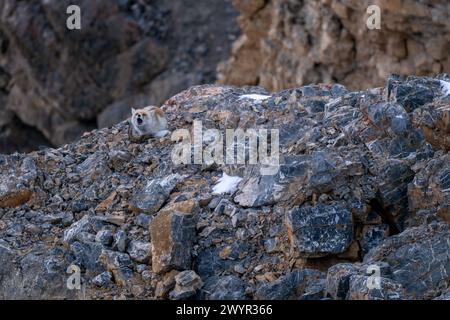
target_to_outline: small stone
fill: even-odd
[[[131,258],[133,260],[140,263],[147,263],[151,257],[151,243],[138,241],[131,241],[128,246],[127,251]]]
[[[143,286],[141,285],[135,285],[131,286],[131,293],[132,293],[134,297],[141,297],[145,292],[145,290]]]
[[[389,226],[386,224],[382,224],[378,225],[370,225],[364,226],[362,234],[361,245],[362,250],[364,255],[368,253],[372,248],[376,247],[385,239],[389,236]]]
[[[113,235],[112,231],[107,229],[103,229],[103,230],[98,231],[95,237],[95,241],[100,243],[105,246],[110,246],[113,240]]]
[[[31,158],[24,158],[23,160],[10,158],[8,164],[0,166],[0,208],[5,208],[16,207],[29,201],[33,194],[33,186],[35,183],[38,175],[35,161]]]
[[[107,287],[112,284],[112,273],[108,271],[106,271],[98,275],[91,280],[92,281],[90,282],[99,287]]]
[[[157,179],[151,180],[147,183],[145,187],[135,193],[131,202],[131,206],[135,209],[144,212],[148,214],[152,214],[158,211],[164,203],[169,196],[171,192],[179,181],[183,178],[177,174],[172,174],[161,179]]]
[[[163,277],[163,281],[158,282],[155,291],[155,295],[160,298],[164,297],[166,298],[170,291],[174,289],[176,283],[175,278],[180,272],[176,270],[171,270],[170,272],[166,273]]]
[[[380,288],[370,288],[368,284],[369,282],[369,277],[361,275],[352,275],[349,280],[349,291],[347,297],[348,300],[404,300],[404,290],[402,285],[390,279],[384,277],[380,277]]]
[[[148,229],[151,219],[152,219],[151,216],[143,213],[141,213],[136,217],[135,222],[136,225],[140,226],[145,229]]]
[[[233,269],[234,269],[234,271],[240,274],[244,274],[246,271],[246,269],[240,264],[236,264],[238,265],[235,265]]]
[[[201,291],[202,299],[209,300],[243,300],[247,299],[245,289],[245,284],[243,280],[236,276],[232,275],[228,276],[216,276],[210,277],[206,280],[204,285]]]
[[[118,252],[109,250],[103,250],[98,260],[106,267],[107,271],[111,272],[114,277],[115,282],[119,285],[122,286],[126,285],[127,280],[131,278],[133,274],[132,268],[133,264],[128,254]]]
[[[220,251],[219,256],[222,259],[227,259],[229,255],[230,255],[232,251],[232,247],[231,246],[227,246],[225,247]]]
[[[185,299],[190,297],[194,295],[197,291],[199,289],[204,285],[201,279],[193,270],[187,270],[182,272],[175,276],[175,280],[176,284],[174,290],[170,292],[170,298],[176,300]]]
[[[147,282],[150,282],[153,276],[152,272],[149,270],[144,270],[141,275],[143,280]]]
[[[120,230],[114,235],[112,248],[121,252],[125,252],[127,245],[128,239],[125,231],[121,230]]]
[[[264,246],[267,253],[271,253],[276,251],[277,241],[275,238],[270,238],[264,241]]]
[[[320,279],[324,279],[325,275],[319,271],[311,269],[299,269],[301,270],[296,270],[286,275],[282,276],[278,279],[274,281],[260,285],[255,294],[256,298],[268,300],[283,300],[291,298],[303,292],[306,287],[312,283],[316,283]]]

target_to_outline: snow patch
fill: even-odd
[[[242,181],[242,178],[237,176],[230,176],[223,172],[223,176],[219,179],[217,184],[213,187],[213,194],[220,194],[229,193],[231,194],[235,192],[240,181]]]
[[[267,99],[271,97],[272,96],[267,95],[255,94],[244,94],[246,95],[241,95],[239,98],[239,100],[246,99],[251,99],[257,101],[262,101]]]
[[[440,80],[442,89],[445,95],[450,95],[450,82],[442,80]]]

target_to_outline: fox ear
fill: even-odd
[[[132,111],[132,115],[134,115],[136,112],[137,111],[133,108],[130,110]]]

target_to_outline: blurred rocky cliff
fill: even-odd
[[[215,82],[215,65],[228,58],[231,44],[240,30],[234,18],[238,15],[229,1],[191,0],[176,1],[112,0],[45,1],[41,0],[20,1],[16,0],[2,0],[0,4],[0,153],[35,150],[40,145],[61,145],[80,137],[83,132],[117,123],[129,115],[130,107],[161,103],[172,95],[192,85]],[[81,7],[81,30],[70,30],[66,28],[66,9],[72,3]]]
[[[362,89],[382,85],[384,80],[390,73],[428,75],[450,72],[450,2],[446,0],[319,0],[315,1],[293,0],[233,0],[234,5],[240,12],[239,22],[243,35],[235,42],[230,60],[220,67],[219,74],[220,83],[239,85],[261,85],[267,89],[276,91],[309,83],[341,83],[352,89]],[[381,8],[381,30],[369,30],[366,26],[368,7],[374,4]]]

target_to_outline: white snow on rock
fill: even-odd
[[[271,97],[272,96],[267,95],[255,94],[244,94],[246,95],[241,95],[239,98],[239,100],[246,99],[250,99],[258,101],[262,101],[267,99]]]
[[[442,80],[439,82],[441,82],[441,86],[443,91],[445,95],[450,95],[450,82]]]
[[[223,176],[219,179],[217,184],[213,187],[213,194],[219,194],[230,193],[230,194],[236,191],[237,187],[237,186],[242,179],[241,177],[235,176],[230,176],[223,172]]]

